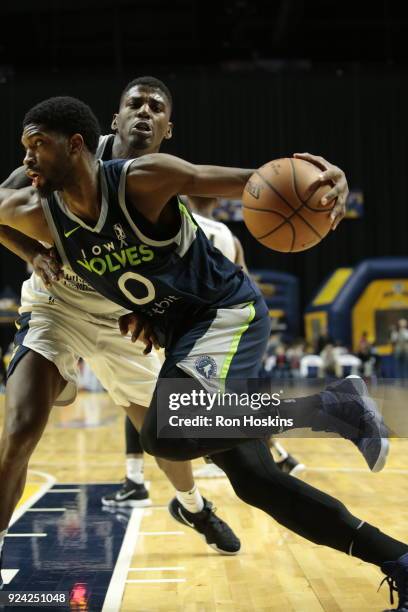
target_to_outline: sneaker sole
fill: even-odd
[[[220,554],[223,555],[233,556],[239,554],[241,547],[236,551],[232,552],[230,551],[226,551],[222,549],[218,548],[216,544],[208,544],[206,540],[205,536],[189,525],[178,519],[173,513],[169,504],[168,509],[170,515],[174,521],[183,526],[191,529],[196,535],[200,537],[204,540],[205,544]]]
[[[381,448],[377,460],[371,470],[373,473],[377,473],[383,470],[385,466],[388,456],[390,448],[389,438],[381,438]],[[360,379],[364,386],[365,391],[367,396],[370,397],[367,386],[364,380],[360,376],[356,375],[350,375],[345,378],[352,379]],[[371,398],[374,403],[376,402]]]
[[[373,473],[377,473],[383,470],[387,461],[388,456],[389,452],[390,446],[389,440],[385,438],[381,438],[381,448],[378,459],[371,470]]]
[[[303,464],[298,464],[288,473],[290,474],[288,475],[295,476],[299,473],[305,470],[305,465]]]
[[[140,500],[126,500],[122,501],[106,500],[102,499],[102,506],[112,507],[123,508],[123,507],[138,508],[148,507],[152,505],[152,502],[150,498]]]

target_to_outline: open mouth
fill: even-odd
[[[40,182],[41,175],[33,170],[30,169],[26,171],[26,175],[31,179],[33,188],[34,187],[37,188]]]
[[[147,134],[151,134],[152,132],[152,127],[150,123],[148,121],[140,120],[133,126],[133,130]]]

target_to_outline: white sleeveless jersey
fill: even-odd
[[[193,212],[194,217],[206,235],[209,241],[229,259],[235,263],[237,253],[233,235],[229,228],[224,223],[207,218]]]
[[[73,321],[76,315],[90,320],[105,318],[116,320],[123,314],[130,311],[124,309],[100,295],[90,287],[88,283],[79,276],[68,266],[63,266],[63,279],[53,284],[50,288],[46,288],[40,277],[33,273],[22,285],[20,313],[32,311],[33,307],[39,308],[43,306],[49,309],[55,304],[68,309]],[[98,158],[102,157],[105,147],[113,135],[100,136],[99,143],[96,154]]]

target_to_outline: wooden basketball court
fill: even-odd
[[[171,487],[156,466],[152,457],[146,456],[145,475],[150,485],[152,507],[131,512],[113,511],[92,526],[95,544],[106,552],[111,536],[109,521],[114,522],[122,529],[120,551],[110,568],[108,588],[104,592],[103,612],[125,611],[130,612],[273,612],[374,612],[389,607],[387,586],[377,593],[382,575],[376,567],[308,542],[279,526],[270,517],[238,501],[226,479],[198,480],[202,494],[211,499],[218,509],[218,514],[229,522],[242,541],[242,553],[233,557],[220,556],[209,548],[194,532],[173,521],[165,507],[173,495]],[[37,541],[45,542],[55,530],[56,538],[64,537],[64,553],[77,541],[82,552],[89,537],[81,531],[81,521],[91,507],[99,511],[99,494],[91,495],[92,487],[82,489],[82,484],[118,482],[124,477],[124,417],[104,394],[81,393],[75,405],[54,410],[45,434],[31,461],[29,479],[18,513],[36,517],[36,510],[47,511],[47,519],[36,523],[45,533]],[[376,525],[396,538],[408,541],[407,440],[395,440],[392,445],[388,466],[381,474],[371,474],[354,447],[346,441],[322,439],[292,440],[285,442],[288,449],[308,466],[301,478],[341,499],[354,514]],[[65,508],[41,508],[41,488],[54,483],[54,493],[68,492],[72,497]],[[68,574],[82,558],[73,545],[71,557],[60,557],[59,567]],[[18,539],[9,537],[5,546],[5,567]],[[35,546],[27,535],[22,545],[35,551]],[[84,598],[82,610],[98,610]],[[41,554],[33,555],[33,564],[41,564]],[[29,511],[31,496],[37,504]],[[48,495],[53,500],[62,496]],[[7,588],[14,588],[12,579]]]

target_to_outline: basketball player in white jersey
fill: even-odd
[[[36,272],[23,284],[15,346],[8,370],[5,423],[0,444],[0,557],[10,518],[24,489],[29,459],[41,437],[53,405],[70,403],[75,399],[78,374],[78,361],[80,357],[86,361],[115,404],[124,408],[136,427],[140,427],[151,398],[161,365],[157,352],[145,355],[143,342],[133,344],[119,333],[118,320],[125,311],[96,292],[67,266],[60,275],[58,264],[40,244],[2,227],[0,237],[3,244],[34,265]],[[171,115],[172,101],[171,93],[163,83],[151,77],[142,77],[129,83],[121,95],[119,112],[115,114],[112,125],[115,134],[101,137],[97,154],[106,160],[114,158],[133,158],[158,151],[163,140],[172,137]],[[176,489],[176,496],[172,502],[181,518],[185,514],[190,518],[182,522],[204,536],[208,545],[222,554],[236,554],[240,548],[240,541],[226,523],[216,516],[209,501],[202,497],[194,482],[190,462],[174,462],[161,459],[157,462]],[[20,188],[29,183],[24,168],[15,170],[2,187]],[[151,503],[142,479],[132,485],[132,495],[139,506]],[[117,227],[118,239],[122,228]]]
[[[238,238],[234,235],[225,223],[218,221],[213,218],[214,211],[218,206],[218,200],[215,198],[207,198],[195,196],[189,196],[188,201],[196,219],[212,244],[222,252],[225,256],[248,272],[242,245]],[[304,464],[299,463],[293,456],[289,454],[283,446],[271,438],[270,443],[274,456],[276,465],[284,472],[295,475],[304,469]],[[194,476],[198,478],[204,478],[221,477],[225,476],[223,471],[207,457],[206,459],[207,465],[194,471]]]

